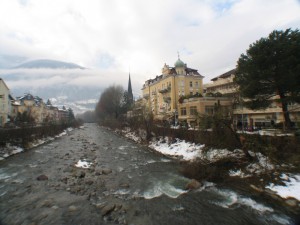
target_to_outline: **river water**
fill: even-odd
[[[227,225],[247,224],[251,225],[270,224],[293,224],[290,214],[284,209],[261,198],[254,197],[249,193],[227,187],[221,187],[212,183],[207,183],[199,189],[187,192],[184,187],[190,181],[179,173],[180,163],[151,151],[147,148],[132,142],[110,131],[93,124],[86,124],[84,128],[71,131],[68,135],[59,138],[51,142],[14,156],[0,162],[0,224],[20,224],[24,225],[49,224],[151,224],[182,224],[186,225],[193,224],[197,225],[214,224]],[[90,168],[81,168],[75,167],[78,161]],[[36,180],[41,175],[45,175],[43,180]]]

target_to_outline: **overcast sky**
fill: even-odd
[[[133,80],[135,92],[139,91],[144,81],[159,75],[164,62],[173,67],[179,51],[181,59],[190,67],[197,69],[205,78],[205,82],[235,67],[237,59],[251,44],[261,37],[265,37],[274,30],[281,30],[289,28],[295,29],[300,27],[300,0],[294,0],[150,0],[44,0],[0,0],[0,54],[5,55],[26,57],[28,59],[52,59],[75,63],[101,72],[100,76],[107,77],[106,81],[115,83],[119,80],[123,82],[127,80],[129,69]],[[81,82],[89,83],[89,79]]]

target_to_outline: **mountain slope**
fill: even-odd
[[[39,60],[35,60],[24,63],[14,68],[27,68],[31,69],[38,68],[43,68],[60,69],[85,69],[85,68],[73,63],[64,62],[55,60],[43,59]]]

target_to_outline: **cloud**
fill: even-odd
[[[130,69],[132,76],[132,81],[142,85],[144,81],[159,74],[164,63],[171,65],[177,60],[177,51],[179,51],[182,60],[205,76],[206,82],[215,76],[219,75],[234,67],[238,58],[250,45],[258,39],[266,36],[274,29],[298,28],[300,24],[300,5],[298,0],[188,0],[184,1],[174,0],[156,0],[150,1],[130,0],[91,0],[87,1],[71,0],[0,0],[0,52],[7,55],[17,55],[31,59],[44,58],[73,62],[92,69],[99,69],[99,75],[93,74],[95,70],[85,75],[72,77],[68,75],[54,77],[49,74],[49,82],[56,83],[60,77],[60,82],[89,84],[97,82],[118,83],[120,79],[120,73],[124,75],[124,84]],[[43,85],[47,84],[46,79],[39,77],[39,81]]]

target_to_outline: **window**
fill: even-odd
[[[195,87],[198,88],[199,86],[198,81],[195,82]]]
[[[182,87],[184,87],[184,80],[180,80],[179,82],[179,86]]]
[[[194,95],[193,94],[193,92],[190,92],[190,96]]]
[[[195,106],[191,106],[190,109],[190,115],[197,115],[197,107]]]
[[[190,82],[190,86],[192,89],[193,85],[193,82],[191,80]]]
[[[186,108],[184,107],[182,108],[181,109],[181,114],[182,116],[186,115]]]
[[[213,115],[214,113],[214,106],[205,106],[205,113],[208,115]]]

